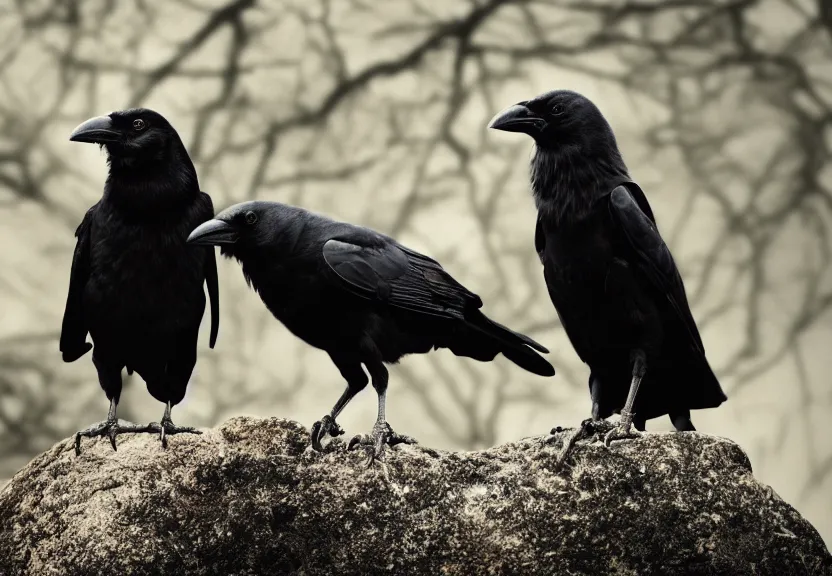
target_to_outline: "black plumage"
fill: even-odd
[[[132,109],[94,118],[80,125],[69,138],[74,141],[97,143],[106,149],[109,169],[102,198],[86,214],[76,232],[77,238],[59,347],[66,362],[75,361],[94,346],[93,359],[101,385],[111,403],[107,420],[76,434],[76,453],[80,449],[80,437],[108,435],[115,450],[115,435],[124,432],[159,432],[164,446],[167,435],[196,430],[173,425],[169,411],[182,400],[196,360],[198,332],[206,304],[203,283],[207,284],[212,312],[210,347],[215,346],[219,319],[218,285],[214,250],[186,245],[187,233],[213,216],[211,197],[200,191],[195,169],[176,131],[161,114],[145,109]],[[121,369],[140,374],[152,396],[166,405],[162,421],[144,426],[119,422],[115,415],[122,388]],[[93,345],[85,341],[89,332]]]
[[[385,420],[385,397],[389,375],[384,364],[395,363],[405,354],[424,353],[437,348],[447,348],[457,355],[490,362],[499,352],[529,372],[545,376],[555,375],[553,367],[533,350],[548,352],[540,344],[487,318],[480,310],[483,301],[451,277],[435,260],[418,253],[373,230],[336,221],[296,207],[272,202],[255,201],[234,205],[193,231],[188,241],[196,244],[220,245],[222,254],[240,261],[245,278],[259,294],[267,307],[291,332],[309,344],[326,351],[347,382],[347,388],[329,415],[313,425],[312,444],[319,451],[324,436],[344,433],[334,420],[347,404],[369,382],[361,364],[366,367],[379,398],[378,418],[371,436],[355,437],[349,445],[360,443],[371,447],[373,457],[382,457],[384,446],[413,440],[394,433]]]
[[[540,257],[549,294],[565,330],[578,355],[592,369],[589,381],[593,420],[599,420],[621,411],[620,429],[609,432],[607,439],[629,435],[631,422],[644,431],[646,420],[669,413],[676,430],[694,430],[689,410],[716,407],[726,398],[706,359],[702,341],[688,305],[684,285],[673,258],[659,232],[650,206],[640,187],[631,180],[611,127],[593,103],[576,92],[562,90],[550,92],[505,109],[492,120],[491,128],[529,134],[537,143],[531,165],[531,184],[538,212],[534,244]]]

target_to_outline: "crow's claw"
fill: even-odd
[[[81,438],[84,437],[92,438],[100,436],[105,436],[109,438],[113,450],[117,452],[116,439],[117,435],[123,433],[143,433],[149,431],[148,427],[139,425],[129,422],[112,419],[97,423],[84,430],[78,431],[75,435],[75,450],[76,456],[80,455]]]
[[[370,435],[357,435],[352,438],[348,445],[348,450],[352,450],[358,445],[364,446],[368,456],[368,466],[372,465],[375,461],[384,461],[385,445],[393,447],[398,444],[416,444],[417,442],[414,438],[407,436],[395,433],[387,422],[376,422]]]
[[[322,452],[323,448],[321,442],[328,434],[333,438],[344,434],[344,430],[339,426],[331,415],[325,415],[321,420],[314,423],[311,430],[311,443],[314,450]]]
[[[152,422],[147,426],[147,431],[150,432],[159,433],[161,442],[163,448],[167,448],[167,436],[170,435],[186,433],[193,434],[202,434],[202,432],[193,427],[183,427],[175,425],[170,419],[163,418],[160,423]]]
[[[117,451],[116,442],[117,430],[118,430],[117,426],[110,426],[108,429],[108,434],[111,444],[113,451]]]
[[[618,426],[614,426],[604,437],[604,444],[608,449],[612,440],[622,440],[626,438],[638,438],[642,434],[637,430],[633,430],[633,414],[627,411],[626,406],[625,409],[621,411],[621,420],[618,421]]]
[[[562,447],[556,458],[556,463],[559,467],[565,461],[568,455],[576,443],[585,439],[592,439],[604,431],[613,429],[613,425],[606,421],[591,418],[583,420],[580,426],[573,431],[568,437],[564,439]],[[546,439],[546,443],[552,443],[557,438],[556,434],[563,431],[559,426],[552,429],[550,438]]]
[[[631,427],[631,423],[619,423],[619,425],[608,431],[604,437],[604,444],[608,448],[613,440],[627,439],[640,437],[641,433]]]
[[[593,420],[591,417],[582,421],[578,429],[583,437],[593,434],[595,431],[595,427],[599,425],[603,425],[604,421],[600,420]],[[567,430],[560,426],[556,426],[550,430],[550,434],[553,435],[566,431]],[[553,438],[548,438],[547,442],[551,441]]]
[[[361,435],[356,435],[351,438],[348,444],[347,449],[352,451],[354,447],[359,444],[368,444],[373,440],[367,435],[359,434]]]

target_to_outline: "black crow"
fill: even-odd
[[[482,300],[452,278],[436,261],[403,246],[391,238],[369,229],[335,221],[296,207],[273,202],[255,201],[233,205],[193,231],[187,241],[200,245],[220,245],[223,256],[237,258],[248,283],[252,285],[273,315],[303,341],[327,352],[348,385],[330,413],[314,424],[311,436],[313,448],[322,450],[321,441],[328,432],[333,437],[344,433],[335,420],[348,402],[369,383],[361,364],[366,367],[378,396],[378,416],[371,435],[353,437],[348,448],[361,444],[368,448],[372,459],[383,459],[384,445],[415,442],[410,438],[396,434],[385,420],[385,400],[389,374],[384,363],[396,363],[402,356],[446,347],[457,355],[491,362],[499,352],[524,369],[542,376],[554,376],[554,368],[534,351],[548,352],[542,345],[487,318],[480,310]]]
[[[76,434],[75,447],[79,454],[81,437],[108,436],[115,451],[117,434],[124,432],[158,432],[165,447],[167,434],[198,433],[194,428],[174,426],[170,416],[171,408],[182,400],[197,357],[197,339],[206,301],[202,285],[206,282],[211,301],[212,318],[210,347],[215,345],[219,319],[218,284],[214,250],[186,245],[187,235],[194,227],[214,217],[211,197],[200,191],[194,166],[176,131],[163,116],[149,109],[130,109],[91,119],[78,126],[70,136],[70,141],[96,143],[106,149],[109,171],[101,200],[88,210],[78,229],[59,347],[65,362],[73,362],[95,346],[92,357],[100,383],[110,401],[108,419]],[[122,387],[121,370],[125,368],[142,376],[152,397],[167,405],[161,422],[142,426],[119,422],[115,414]],[[85,342],[88,332],[94,344]]]
[[[703,344],[688,305],[684,285],[670,251],[660,235],[650,206],[640,187],[631,180],[609,124],[593,102],[573,91],[556,90],[507,108],[492,120],[490,128],[527,134],[535,140],[535,152],[531,164],[531,184],[538,212],[534,244],[544,267],[544,275],[550,296],[566,333],[579,356],[591,369],[589,385],[592,402],[592,420],[585,423],[595,422],[621,411],[619,427],[608,432],[605,440],[633,435],[629,427],[645,430],[645,420],[668,414],[677,430],[695,430],[690,418],[690,409],[714,408],[727,399],[706,359]]]

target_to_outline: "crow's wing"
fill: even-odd
[[[342,286],[352,293],[361,297],[419,313],[445,318],[463,319],[466,310],[483,306],[481,299],[456,281],[434,260],[383,237],[373,239],[342,237],[328,240],[323,247],[323,256],[328,266],[338,277]]]
[[[211,327],[209,343],[210,349],[214,348],[217,338],[219,326],[219,299],[218,278],[215,251],[213,247],[208,247],[208,252],[205,264],[205,279],[210,300],[211,314]]]
[[[538,213],[536,224],[534,240],[535,248],[541,262],[542,264],[544,261],[544,256],[546,240],[545,235],[545,231],[543,227],[541,215]]]
[[[83,312],[83,299],[84,289],[90,274],[90,241],[92,218],[98,203],[88,210],[75,233],[77,240],[72,263],[69,289],[62,324],[60,340],[60,351],[65,362],[73,362],[88,352],[93,346],[86,341],[88,329]]]
[[[622,183],[628,190],[640,209],[650,220],[655,228],[657,229],[655,217],[650,205],[646,197],[640,187],[635,182],[629,181]]]
[[[560,322],[568,336],[573,347],[583,362],[588,362],[590,348],[585,329],[581,326],[578,317],[567,323],[566,317],[570,314],[566,311],[562,312],[555,308]],[[638,185],[628,180],[623,182],[631,189],[633,198],[641,210],[649,219],[655,228],[655,218],[651,208],[643,192]],[[538,213],[535,230],[534,240],[535,248],[541,262],[545,264],[546,236],[542,215]],[[547,278],[547,285],[551,296],[554,286]]]
[[[652,218],[641,209],[639,203],[625,186],[618,186],[611,192],[609,205],[612,221],[616,223],[632,249],[635,256],[635,264],[649,280],[656,290],[664,295],[688,334],[691,346],[704,357],[704,346],[689,307],[683,282],[671,253],[659,233]],[[642,193],[641,198],[650,209]]]
[[[220,312],[219,307],[219,293],[215,251],[213,247],[208,247],[204,273],[207,288],[210,302],[211,314],[211,328],[209,342],[210,349],[214,349],[218,333]],[[214,216],[214,211],[212,201],[209,195],[205,192],[201,192],[202,199],[206,205],[207,220]]]
[[[655,218],[652,210],[642,190],[635,182],[625,180],[625,184],[641,210],[650,220],[657,229]],[[538,213],[536,223],[534,241],[536,250],[542,263],[544,259],[545,245],[546,239],[541,214]]]

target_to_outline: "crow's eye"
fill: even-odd
[[[258,219],[257,214],[251,211],[247,211],[245,215],[245,220],[246,224],[251,225],[255,224],[256,223]]]
[[[144,129],[146,124],[144,120],[140,119],[135,119],[132,124],[133,128],[137,131],[140,131]]]
[[[555,104],[552,109],[552,114],[555,115],[559,115],[563,113],[563,106],[560,104]]]

